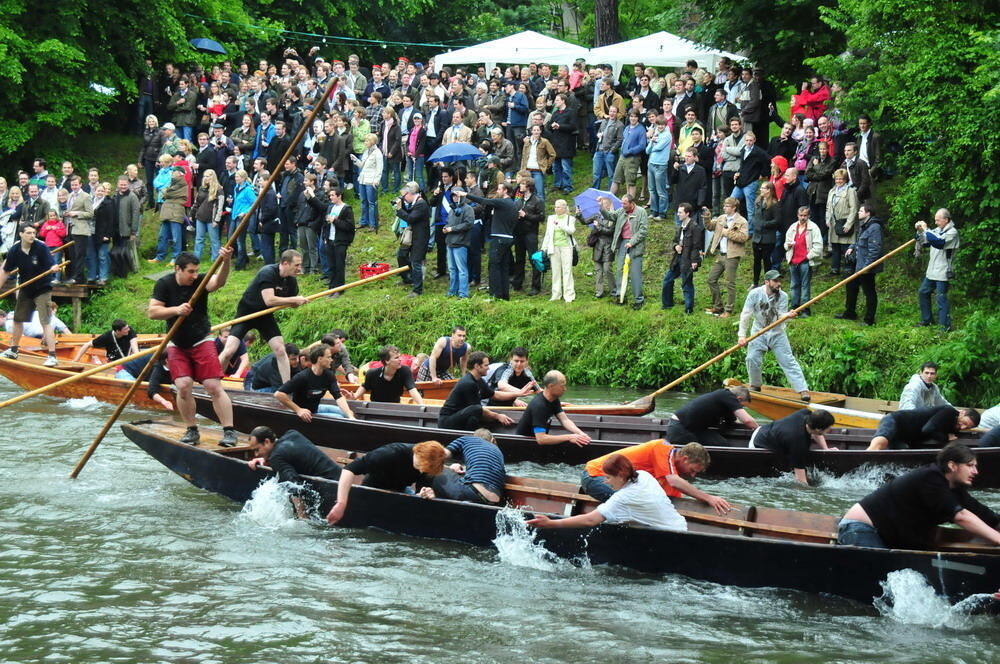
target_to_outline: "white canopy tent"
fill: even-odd
[[[742,59],[739,55],[711,48],[666,32],[661,31],[647,36],[607,46],[591,49],[586,57],[589,65],[608,63],[613,67],[615,78],[620,74],[623,65],[641,62],[647,66],[658,67],[684,67],[688,60],[694,60],[707,71],[715,72],[719,60],[725,56],[735,61]]]
[[[588,58],[588,49],[529,30],[473,46],[441,54],[434,57],[434,63],[438,69],[443,65],[484,64],[488,73],[498,63],[527,64],[532,62],[556,65],[571,65],[576,58]]]

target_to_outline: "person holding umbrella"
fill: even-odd
[[[644,298],[642,290],[642,262],[649,222],[646,210],[636,205],[633,195],[627,194],[621,198],[622,208],[613,211],[611,199],[602,196],[598,198],[601,205],[600,213],[606,220],[613,220],[615,224],[612,239],[612,251],[615,257],[615,286],[613,295],[621,306],[625,304],[626,279],[630,282],[633,296],[633,309],[642,309]]]

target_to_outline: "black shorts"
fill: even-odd
[[[272,313],[268,315],[235,324],[231,328],[230,334],[238,339],[243,340],[247,332],[252,329],[258,330],[263,341],[268,341],[275,337],[281,336],[281,331]]]

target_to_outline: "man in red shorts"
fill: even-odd
[[[237,443],[237,434],[233,426],[232,404],[220,381],[223,373],[210,331],[207,302],[207,294],[222,288],[226,283],[230,269],[232,253],[231,248],[223,248],[220,252],[223,262],[205,286],[206,295],[199,298],[193,307],[188,301],[206,276],[199,273],[200,258],[188,252],[181,252],[175,260],[174,273],[163,276],[156,282],[148,307],[148,317],[155,320],[165,320],[168,331],[178,316],[186,316],[167,348],[167,364],[177,390],[177,409],[188,428],[181,441],[195,446],[200,440],[198,428],[195,422],[196,408],[192,394],[193,382],[199,382],[211,396],[215,410],[225,433],[219,445],[230,447]]]

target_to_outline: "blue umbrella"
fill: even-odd
[[[620,199],[609,191],[604,191],[593,188],[589,188],[574,198],[576,206],[580,208],[583,219],[588,219],[599,214],[600,210],[600,204],[597,197],[602,197],[607,198],[612,201],[613,209],[618,209],[622,207],[622,203]]]
[[[462,142],[457,142],[441,146],[428,158],[428,162],[449,162],[480,159],[484,156],[480,150],[471,144]]]
[[[194,47],[197,51],[205,53],[226,54],[227,52],[223,46],[216,41],[205,38],[197,38],[189,40],[190,45]]]

